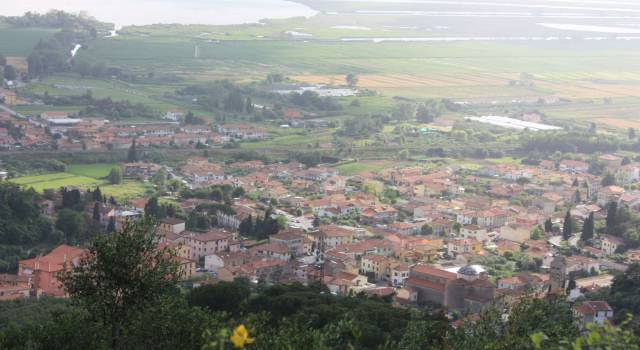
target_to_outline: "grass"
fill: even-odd
[[[35,191],[42,192],[47,189],[52,189],[56,190],[63,187],[77,187],[81,189],[92,188],[100,186],[102,193],[108,196],[112,196],[120,201],[142,197],[153,190],[153,186],[147,183],[143,183],[138,181],[126,180],[119,184],[114,185],[110,184],[104,179],[114,165],[112,164],[94,164],[90,165],[72,165],[68,167],[67,172],[62,172],[33,176],[20,177],[10,180],[26,188],[33,188]]]
[[[392,161],[356,161],[358,162],[349,163],[337,166],[337,168],[341,175],[349,176],[365,172],[376,172],[387,168],[392,165]]]
[[[139,198],[145,196],[149,191],[153,189],[153,186],[149,184],[136,181],[131,181],[127,180],[117,185],[112,185],[108,184],[100,187],[102,193],[108,196],[112,196],[121,202],[125,200]]]
[[[104,181],[93,178],[84,176],[79,176],[67,173],[54,173],[50,174],[24,177],[12,179],[13,182],[28,188],[32,188],[40,193],[46,189],[58,189],[62,187],[77,187],[81,188],[90,187],[94,187],[102,184]]]
[[[98,179],[106,177],[109,173],[113,167],[118,166],[115,164],[86,164],[81,165],[71,165],[67,167],[67,173],[73,174],[79,176],[83,176],[90,177]]]
[[[57,31],[55,30],[42,28],[14,28],[2,27],[0,24],[0,51],[7,56],[15,56],[24,57],[29,55],[40,39],[46,38],[51,36]]]

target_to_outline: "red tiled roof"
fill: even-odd
[[[445,290],[445,285],[425,280],[419,279],[414,277],[410,277],[407,281],[407,285],[410,286],[416,286],[430,289],[435,290],[440,292],[444,292]]]
[[[458,276],[454,273],[450,272],[433,267],[425,265],[418,265],[414,266],[413,271],[423,274],[434,276],[447,279],[448,280],[455,280]]]

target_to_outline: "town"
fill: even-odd
[[[61,1],[54,5],[12,2],[0,10],[0,349],[194,349],[307,349],[312,350],[533,349],[640,349],[640,121],[640,85],[637,18],[620,14],[640,12],[640,6],[627,1],[609,9],[603,2],[583,0],[407,1],[321,1],[317,0],[157,1],[152,5],[116,0],[101,5],[85,0],[80,9]]]
[[[221,163],[200,156],[189,158],[184,165],[170,172],[160,164],[136,162],[122,164],[123,177],[146,181],[158,176],[179,178],[183,189],[164,203],[165,197],[139,198],[122,204],[79,188],[51,189],[50,197],[39,202],[43,214],[54,220],[56,208],[65,207],[65,192],[79,191],[81,213],[105,232],[122,229],[130,222],[149,215],[158,219],[157,242],[176,247],[184,279],[197,285],[246,278],[255,283],[323,283],[333,294],[391,296],[398,307],[421,307],[434,304],[468,317],[500,299],[516,304],[520,298],[554,293],[565,296],[582,322],[605,322],[613,317],[614,310],[604,300],[585,301],[584,296],[612,285],[615,275],[624,273],[629,265],[640,261],[637,239],[621,234],[620,227],[640,210],[640,191],[625,190],[640,182],[640,163],[608,153],[598,157],[608,171],[605,176],[590,175],[588,162],[570,159],[541,161],[538,166],[495,164],[471,171],[451,166],[428,170],[419,166],[391,168],[345,176],[331,166],[308,167],[297,162],[267,164],[259,160]],[[62,244],[46,255],[19,261],[18,275],[4,275],[0,294],[4,300],[46,295],[63,297],[65,293],[56,282],[56,273],[83,254],[83,249]],[[240,140],[244,126],[219,126],[221,138],[232,131]],[[141,133],[161,129],[141,126]],[[141,146],[145,136],[133,137]],[[250,135],[263,135],[259,130],[252,130]]]

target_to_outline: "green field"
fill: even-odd
[[[79,176],[83,176],[95,178],[103,178],[107,176],[113,167],[118,166],[115,164],[89,164],[87,165],[71,165],[67,167],[67,173],[73,174]]]
[[[81,189],[93,188],[100,186],[102,193],[108,196],[112,196],[120,201],[144,196],[148,191],[153,189],[153,185],[136,181],[125,180],[121,184],[113,185],[108,183],[104,178],[115,165],[113,164],[93,164],[89,165],[73,165],[69,166],[66,172],[53,173],[41,175],[20,177],[12,179],[11,181],[26,188],[32,188],[38,192],[42,192],[46,189],[58,189],[64,187],[77,187]]]
[[[74,187],[87,188],[94,187],[103,183],[104,181],[84,176],[79,176],[68,173],[50,173],[52,174],[14,178],[11,181],[23,186],[31,188],[39,192],[41,192],[46,189],[57,189],[63,187]]]
[[[376,172],[395,165],[400,166],[400,162],[395,163],[391,161],[359,161],[340,165],[336,167],[341,175],[348,176],[357,174],[365,172]]]
[[[51,36],[57,31],[52,29],[38,28],[11,28],[0,26],[0,53],[1,53],[7,56],[13,56],[24,57],[29,55],[40,39],[46,38]]]

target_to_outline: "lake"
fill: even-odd
[[[309,17],[315,15],[316,11],[304,5],[284,0],[137,0],[67,0],[63,1],[39,0],[23,0],[19,1],[5,1],[0,10],[0,15],[21,15],[27,11],[38,12],[46,12],[54,8],[74,13],[84,11],[102,21],[113,23],[118,27],[129,25],[144,25],[160,23],[201,24],[222,25],[252,23],[268,18],[277,19],[295,17]]]

